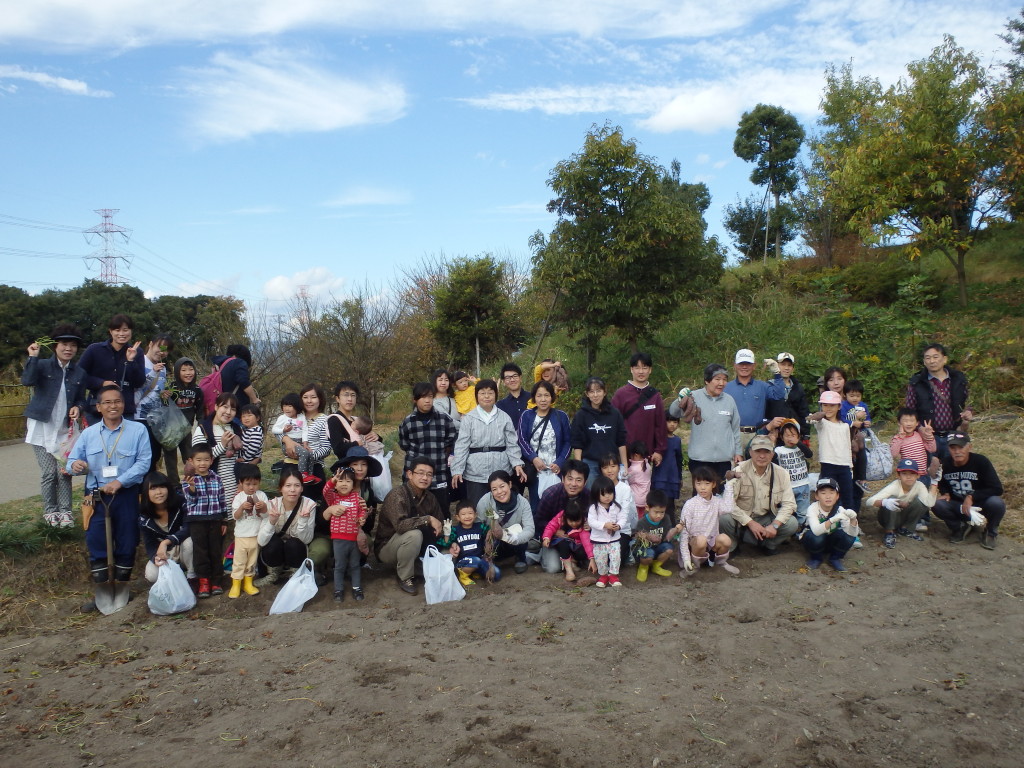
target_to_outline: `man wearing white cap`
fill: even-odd
[[[753,378],[755,363],[755,357],[752,350],[744,348],[737,351],[734,361],[735,379],[729,381],[725,388],[725,393],[729,394],[736,403],[739,410],[741,426],[740,430],[743,437],[743,448],[747,445],[758,428],[765,424],[766,407],[769,400],[777,401],[785,399],[785,389],[781,382],[781,376],[776,376],[771,383]],[[775,363],[776,373],[779,367]]]
[[[793,374],[795,366],[795,358],[790,352],[780,352],[774,361],[766,359],[765,364],[774,375],[772,379],[783,387],[783,398],[779,400],[769,400],[766,411],[766,418],[773,419],[780,416],[786,419],[795,419],[800,425],[801,439],[809,440],[810,430],[808,421],[809,409],[805,391],[801,383]]]

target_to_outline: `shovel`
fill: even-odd
[[[103,495],[97,492],[94,497],[100,500],[104,507],[105,517],[105,531],[107,555],[108,578],[107,582],[95,585],[95,603],[98,610],[105,615],[109,615],[125,607],[129,601],[129,583],[115,580],[115,569],[113,543],[109,503],[103,500]]]

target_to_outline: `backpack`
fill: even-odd
[[[880,440],[871,428],[864,428],[865,440],[865,479],[869,481],[878,481],[888,479],[893,470],[893,460],[889,446]]]
[[[198,384],[203,394],[205,416],[209,417],[216,411],[216,400],[223,391],[223,384],[221,374],[223,367],[229,362],[236,359],[236,357],[230,357],[223,361],[220,366],[214,365],[210,373],[202,378]]]

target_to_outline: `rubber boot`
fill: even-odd
[[[720,566],[728,572],[734,575],[739,574],[739,569],[727,562],[731,553],[727,552],[725,553],[716,555],[715,565]]]
[[[255,580],[254,585],[257,587],[262,587],[276,584],[280,578],[283,570],[282,566],[267,567],[267,573],[265,576]]]
[[[205,578],[199,578],[199,586],[197,596],[201,599],[210,598],[210,586],[209,579]]]
[[[242,590],[248,595],[256,595],[261,591],[253,585],[253,576],[245,576],[242,581]]]
[[[646,582],[650,568],[650,564],[640,564],[637,568],[637,572],[636,577],[638,582]]]
[[[234,599],[240,597],[241,593],[241,587],[242,583],[240,579],[236,579],[232,578],[232,583],[230,589],[228,593],[228,597]]]
[[[224,590],[221,581],[221,577],[216,577],[210,580],[210,592],[211,596],[218,596],[223,594]]]
[[[665,568],[662,563],[656,560],[650,565],[650,570],[657,575],[662,577],[671,576],[672,572]]]
[[[572,582],[576,580],[577,576],[573,567],[571,558],[562,560],[562,566],[565,573],[565,581]]]
[[[457,575],[460,582],[463,586],[473,586],[473,581],[470,575],[465,569],[456,569]]]

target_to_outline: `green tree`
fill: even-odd
[[[752,110],[745,113],[741,117],[734,142],[734,153],[744,161],[756,163],[749,179],[757,186],[767,185],[774,200],[774,208],[778,210],[782,196],[792,194],[797,185],[796,159],[805,136],[804,130],[793,115],[781,107],[771,105],[759,104]],[[775,257],[782,258],[782,236],[781,227],[775,227]]]
[[[928,58],[908,64],[907,77],[890,87],[875,105],[864,105],[857,138],[836,157],[835,178],[840,202],[853,213],[853,221],[868,240],[891,239],[907,241],[912,258],[925,248],[940,250],[956,270],[961,305],[967,306],[966,260],[978,230],[994,220],[1004,218],[1013,171],[1007,163],[1008,154],[1020,155],[1020,135],[1007,146],[1003,131],[1021,116],[1006,110],[1006,98],[974,55],[965,51],[948,35]]]
[[[580,152],[555,166],[547,181],[556,196],[547,207],[559,217],[548,238],[539,232],[532,237],[535,283],[556,293],[559,319],[571,334],[586,334],[593,345],[607,327],[616,327],[636,350],[640,336],[648,335],[681,300],[717,282],[722,270],[722,254],[715,241],[704,239],[705,225],[698,208],[711,200],[704,186],[683,184],[678,177],[678,164],[668,173],[639,151],[635,140],[625,140],[621,128],[607,125],[590,129]]]
[[[763,205],[763,200],[755,196],[749,196],[744,200],[737,199],[736,205],[729,205],[724,208],[723,226],[732,235],[734,245],[743,261],[753,261],[761,258],[768,250],[768,238],[775,237],[776,247],[788,245],[796,236],[797,214],[791,206],[785,203],[768,211]]]
[[[1000,37],[1009,47],[1013,58],[1005,64],[1009,78],[1013,83],[1024,79],[1024,9],[1021,9],[1018,18],[1012,18],[1007,21],[1006,30]]]
[[[515,305],[521,291],[514,286],[515,278],[508,265],[488,253],[474,258],[462,257],[451,262],[444,279],[432,288],[435,315],[428,323],[428,328],[441,347],[448,352],[450,363],[467,366],[475,360],[476,375],[480,375],[481,361],[488,361],[507,356],[525,340],[525,330],[520,322]]]

